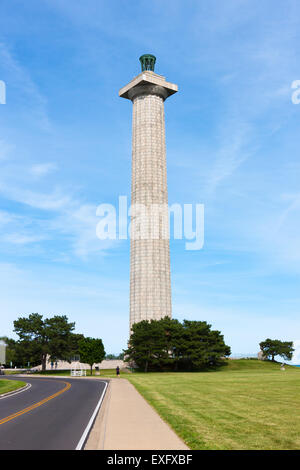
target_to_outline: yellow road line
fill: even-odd
[[[67,385],[61,390],[37,403],[34,404],[20,411],[10,415],[7,417],[0,420],[0,425],[5,423],[22,415],[42,405],[60,395],[66,391],[71,388],[71,384],[63,381],[63,383]]]

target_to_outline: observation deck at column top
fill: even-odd
[[[141,55],[140,60],[142,68],[142,72],[131,80],[130,82],[119,90],[119,96],[131,100],[131,95],[134,87],[144,87],[148,85],[158,86],[164,88],[165,99],[178,91],[178,86],[175,84],[166,81],[165,77],[154,72],[154,66],[156,58],[150,54],[146,54],[142,56]],[[150,58],[154,58],[151,63]]]

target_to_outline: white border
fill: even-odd
[[[99,380],[99,382],[104,382],[105,386],[100,398],[100,399],[92,415],[84,432],[78,444],[77,445],[75,450],[82,450],[89,432],[90,432],[92,426],[102,403],[108,384],[109,383],[102,380]]]

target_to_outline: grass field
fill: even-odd
[[[141,373],[125,374],[127,378],[185,442],[192,449],[300,449],[300,422],[299,418],[300,400],[300,368],[287,366],[285,371],[280,371],[280,364],[255,360],[229,360],[228,365],[215,372],[175,373]]]
[[[0,381],[0,395],[2,394],[16,390],[26,385],[26,383],[21,381],[14,381],[2,379]]]

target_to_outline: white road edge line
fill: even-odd
[[[32,384],[28,383],[26,385],[17,391],[15,392],[9,392],[6,394],[0,395],[0,400],[3,399],[14,396],[15,395],[25,391],[29,389],[30,387],[31,389],[31,385]]]
[[[100,399],[92,415],[84,432],[78,444],[77,445],[75,450],[82,450],[82,448],[86,440],[88,434],[93,424],[97,414],[99,410],[103,400],[108,384],[109,383],[104,381],[100,380],[98,381],[100,382],[104,382],[105,386],[100,398]]]

